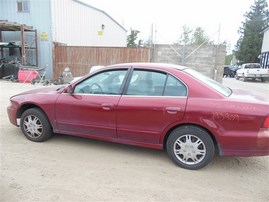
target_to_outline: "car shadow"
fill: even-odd
[[[127,158],[124,160],[129,161],[129,159],[138,158],[142,162],[147,162],[147,164],[153,163],[158,164],[164,166],[172,167],[176,168],[176,166],[170,159],[168,155],[165,150],[159,150],[141,147],[116,143],[109,142],[86,138],[59,134],[57,134],[46,143],[53,144],[53,148],[56,145],[62,145],[62,147],[71,147],[74,149],[83,150],[83,152],[89,153],[93,151],[100,154],[105,156],[109,155],[120,158]],[[207,171],[216,170],[221,171],[225,170],[238,171],[243,171],[252,170],[258,168],[258,169],[267,170],[268,166],[263,163],[262,157],[226,157],[215,155],[214,159],[209,165],[201,170]],[[150,163],[146,161],[151,161]]]
[[[259,79],[251,80],[253,79],[248,79],[244,82],[255,83],[262,83],[260,84],[264,83],[264,84],[268,83],[268,81],[264,81],[264,82]],[[241,78],[240,81],[243,81]]]
[[[266,164],[264,160],[265,157],[239,157],[221,156],[215,155],[214,160],[209,164],[208,169],[211,170],[211,169],[218,170],[226,170],[242,172],[252,172],[255,170],[261,171],[262,170],[266,171],[268,168],[269,164]]]
[[[146,157],[147,159],[149,158],[157,160],[159,159],[169,162],[168,156],[167,155],[165,151],[161,150],[147,148],[136,146],[122,144],[118,143],[110,142],[99,140],[89,138],[59,134],[55,134],[48,142],[50,143],[48,144],[59,144],[63,145],[72,146],[72,148],[83,149],[90,150],[88,151],[94,150],[97,152],[107,153],[116,155],[116,156],[120,154],[125,154],[127,153],[133,156],[138,156],[142,158]]]

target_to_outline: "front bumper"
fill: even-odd
[[[20,125],[17,123],[17,120],[16,111],[17,113],[16,109],[11,106],[10,105],[7,109],[7,113],[8,113],[9,120],[13,125],[18,126]]]

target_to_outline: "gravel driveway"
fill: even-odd
[[[9,97],[25,90],[40,87],[29,84],[14,83],[0,80],[1,90],[0,148],[1,162],[0,170],[1,174],[0,185],[0,201],[16,202],[27,201],[138,201],[232,201],[255,201],[264,202],[269,201],[269,157],[216,157],[211,164],[201,170],[193,171],[182,169],[172,163],[165,151],[161,151],[148,149],[69,136],[58,135],[43,143],[35,143],[27,140],[23,135],[20,130],[9,123],[6,108],[9,104]],[[258,89],[260,95],[269,97],[269,83],[247,83],[256,89],[256,85],[262,85]],[[242,86],[249,89],[244,82],[228,78],[224,78],[224,84],[230,86],[234,85],[238,88]]]

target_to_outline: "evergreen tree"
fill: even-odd
[[[235,52],[236,58],[240,61],[241,65],[242,63],[253,62],[259,62],[259,61],[258,57],[261,51],[262,42],[263,38],[263,34],[262,31],[268,26],[269,20],[269,14],[267,0],[255,0],[254,5],[250,6],[250,11],[248,12],[244,15],[246,21],[242,22],[242,27],[239,28],[239,31],[240,37],[235,48]]]

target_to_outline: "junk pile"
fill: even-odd
[[[69,67],[65,67],[64,71],[62,73],[57,80],[55,80],[52,82],[56,85],[60,85],[69,83],[73,80],[73,76],[71,72]]]
[[[18,72],[20,67],[20,63],[16,60],[6,60],[6,58],[1,58],[0,61],[0,79],[8,80],[13,81],[17,81],[18,77]]]

